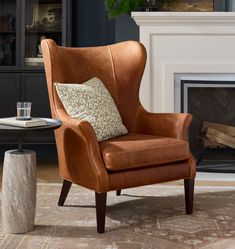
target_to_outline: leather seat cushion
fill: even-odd
[[[153,166],[171,163],[181,161],[188,159],[190,155],[188,142],[172,138],[130,133],[126,135],[122,136],[101,142],[99,145],[103,160],[105,165],[108,170],[113,171],[126,170],[136,168]]]

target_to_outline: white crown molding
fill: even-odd
[[[164,23],[174,25],[178,25],[181,23],[185,25],[187,24],[194,25],[203,25],[207,24],[212,25],[221,25],[225,23],[228,25],[230,24],[233,25],[235,24],[235,12],[159,12],[155,11],[157,12],[132,12],[131,15],[133,19],[134,19],[138,26],[144,26],[161,25]]]

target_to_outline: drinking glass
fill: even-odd
[[[17,114],[16,119],[21,120],[30,120],[31,118],[31,107],[32,103],[30,102],[17,102]]]

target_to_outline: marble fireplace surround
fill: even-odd
[[[140,41],[146,46],[148,57],[146,67],[141,86],[140,93],[141,102],[147,110],[154,112],[173,112],[179,110],[174,104],[178,102],[175,98],[175,86],[180,75],[189,75],[189,80],[192,74],[193,77],[205,75],[208,77],[216,78],[216,74],[220,80],[222,76],[231,75],[235,74],[235,12],[132,12],[132,17],[140,28]]]

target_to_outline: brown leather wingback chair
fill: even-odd
[[[187,140],[188,129],[192,118],[190,114],[164,113],[149,113],[142,106],[139,100],[139,88],[146,61],[146,50],[139,42],[129,41],[107,46],[84,48],[70,48],[57,46],[55,42],[49,39],[42,41],[42,48],[44,59],[52,117],[63,121],[62,127],[55,131],[58,154],[60,175],[64,180],[58,205],[63,205],[72,183],[77,184],[95,191],[96,201],[97,231],[104,234],[105,227],[106,197],[108,191],[116,190],[118,196],[122,189],[163,182],[175,180],[184,179],[186,211],[190,215],[193,211],[193,203],[195,168],[195,161],[190,152]],[[68,116],[55,90],[54,83],[82,83],[93,77],[98,77],[106,86],[113,98],[121,115],[124,124],[130,132],[126,135],[98,143],[92,126],[87,121],[74,119]]]

